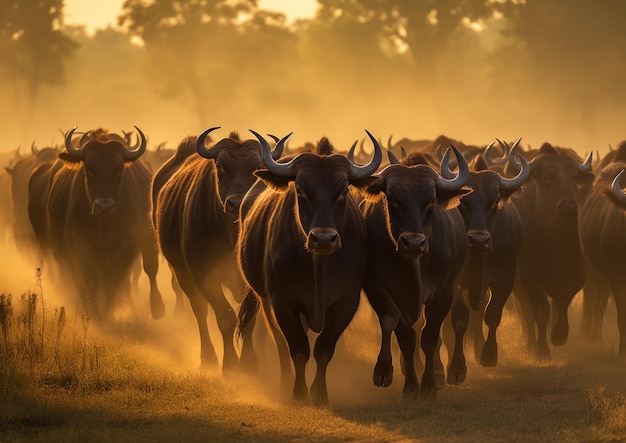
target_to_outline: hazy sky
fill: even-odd
[[[66,24],[85,24],[89,33],[98,28],[103,28],[109,25],[114,25],[116,21],[116,17],[120,14],[122,5],[125,0],[65,0],[65,20]],[[286,14],[289,20],[302,17],[309,17],[313,16],[317,5],[317,0],[259,0],[259,5],[261,8],[280,11]]]

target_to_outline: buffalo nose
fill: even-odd
[[[490,234],[488,231],[480,230],[471,230],[467,232],[467,237],[470,249],[477,251],[492,251],[492,239]]]
[[[571,217],[576,217],[578,214],[578,202],[574,199],[562,199],[557,202],[556,208],[556,212],[558,216],[570,218]]]
[[[101,199],[96,199],[94,202],[94,207],[97,212],[112,212],[116,204],[115,200],[111,198],[99,198]]]
[[[428,252],[428,244],[427,237],[421,233],[413,233],[405,232],[399,235],[397,250],[402,256],[409,258],[418,258]]]
[[[240,206],[243,199],[239,196],[228,196],[224,202],[224,212],[228,214],[238,215]]]
[[[314,253],[323,254],[331,254],[335,251],[341,248],[341,240],[339,234],[335,229],[329,228],[315,228],[310,231],[307,240],[307,249]]]

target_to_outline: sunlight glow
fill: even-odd
[[[93,35],[95,30],[117,25],[117,16],[121,13],[124,0],[65,0],[65,23],[71,25],[85,25],[88,35]],[[259,6],[260,8],[284,13],[287,17],[288,22],[292,22],[297,19],[313,17],[318,7],[317,0],[259,0]]]

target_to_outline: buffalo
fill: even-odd
[[[180,286],[188,298],[199,328],[201,350],[200,354],[202,366],[213,366],[217,364],[217,357],[209,335],[207,322],[208,304],[214,311],[222,337],[224,350],[222,367],[225,373],[232,372],[239,364],[233,341],[237,320],[234,310],[222,290],[222,282],[231,290],[237,302],[241,301],[244,285],[237,267],[234,251],[239,229],[238,219],[241,201],[256,179],[254,172],[262,167],[261,148],[257,140],[242,140],[235,131],[209,148],[205,147],[205,140],[216,127],[205,130],[199,137],[189,137],[181,143],[175,155],[168,160],[154,176],[152,187],[152,216],[161,250],[173,271]],[[279,144],[272,154],[280,158],[284,144]]]
[[[261,143],[265,168],[254,173],[268,186],[256,198],[242,222],[237,251],[239,265],[246,281],[260,300],[266,319],[277,324],[284,334],[295,369],[295,379],[292,394],[294,400],[300,402],[328,403],[326,379],[327,367],[334,354],[337,341],[353,317],[358,307],[365,271],[366,227],[355,198],[351,194],[350,187],[363,188],[369,185],[382,159],[382,149],[374,137],[367,133],[374,145],[374,156],[365,166],[357,166],[342,155],[321,155],[314,153],[301,153],[285,163],[278,163],[272,158],[268,142],[259,134],[252,131]],[[314,355],[317,365],[317,371],[309,392],[305,377],[305,368],[310,356],[307,328],[319,334],[315,342]],[[327,138],[322,138],[318,144],[318,151],[329,150],[319,145],[331,145]]]
[[[530,172],[523,195],[514,201],[522,218],[524,242],[519,256],[514,293],[520,302],[527,340],[527,348],[534,349],[537,358],[550,358],[550,352],[547,339],[547,324],[552,313],[551,341],[553,345],[565,344],[569,333],[568,308],[575,294],[583,287],[585,272],[580,246],[578,227],[579,206],[594,178],[591,168],[592,153],[583,164],[571,149],[555,147],[546,142],[538,151],[525,153],[534,157],[529,162]],[[519,164],[512,159],[506,170],[519,168]],[[548,295],[552,300],[552,311],[548,299]]]
[[[472,161],[470,175],[466,184],[473,192],[461,199],[458,207],[465,223],[468,252],[463,268],[459,277],[459,284],[466,293],[467,303],[472,310],[471,320],[474,326],[474,343],[476,358],[484,366],[496,366],[498,357],[498,350],[496,332],[501,320],[503,308],[509,297],[514,285],[518,255],[522,245],[522,223],[518,210],[512,202],[512,197],[521,195],[523,191],[521,187],[530,174],[528,164],[524,158],[520,157],[521,167],[517,176],[513,178],[505,178],[498,171],[488,168],[485,156],[479,155]],[[482,326],[483,318],[489,329],[486,343],[484,338]],[[452,178],[453,173],[447,169],[446,165],[442,165],[442,172],[445,177]],[[517,154],[519,139],[510,151],[514,158]],[[459,301],[456,309],[465,309],[466,304]],[[505,153],[510,149],[504,143]],[[486,298],[490,289],[491,298]]]
[[[453,179],[445,179],[431,166],[423,164],[393,164],[383,170],[365,190],[366,198],[361,208],[366,220],[368,244],[366,277],[363,288],[370,303],[378,316],[382,333],[381,349],[374,370],[373,380],[375,385],[384,387],[392,384],[393,370],[390,341],[392,331],[396,336],[401,351],[405,381],[403,390],[404,396],[434,395],[437,388],[435,362],[442,322],[449,312],[457,290],[457,278],[466,256],[467,244],[464,222],[457,208],[461,198],[472,191],[464,186],[469,176],[469,168],[461,152],[453,147],[460,169]],[[413,325],[418,321],[423,305],[426,323],[421,336],[421,346],[426,358],[421,388],[417,378],[414,360],[416,338]],[[455,348],[448,370],[448,380],[462,381],[467,373],[462,349]],[[446,162],[450,151],[444,157]]]
[[[158,267],[158,251],[149,218],[149,198],[150,172],[140,158],[145,151],[146,141],[144,134],[137,128],[139,140],[133,150],[121,136],[101,129],[84,133],[77,148],[72,139],[75,127],[65,137],[65,152],[61,152],[55,162],[41,165],[34,170],[29,183],[29,217],[40,243],[48,247],[58,262],[62,279],[73,283],[82,299],[84,309],[99,322],[111,318],[123,294],[128,295],[130,288],[130,271],[137,256],[141,253],[144,269],[150,280],[150,305],[153,318],[161,318],[164,314],[164,304],[156,282]]]
[[[624,267],[626,263],[623,252],[626,247],[626,196],[623,192],[621,182],[626,166],[626,162],[611,163],[599,171],[592,190],[582,205],[579,220],[581,245],[590,265],[588,281],[585,285],[585,301],[596,308],[586,307],[592,311],[587,313],[588,321],[593,323],[589,330],[596,335],[591,338],[600,338],[601,321],[609,294],[612,293],[617,310],[617,321],[620,335],[619,354],[626,354],[626,282],[624,278]]]

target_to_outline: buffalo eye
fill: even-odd
[[[396,209],[400,206],[399,205],[398,203],[393,197],[387,196],[387,200],[388,206],[393,208]]]
[[[225,171],[223,165],[222,165],[218,162],[217,161],[215,165],[218,175],[223,175]]]
[[[428,214],[432,213],[432,212],[434,208],[437,203],[437,199],[436,198],[427,204],[427,205],[425,209]]]
[[[296,185],[296,193],[298,198],[301,199],[306,199],[307,197],[306,193],[303,190],[300,186]]]

